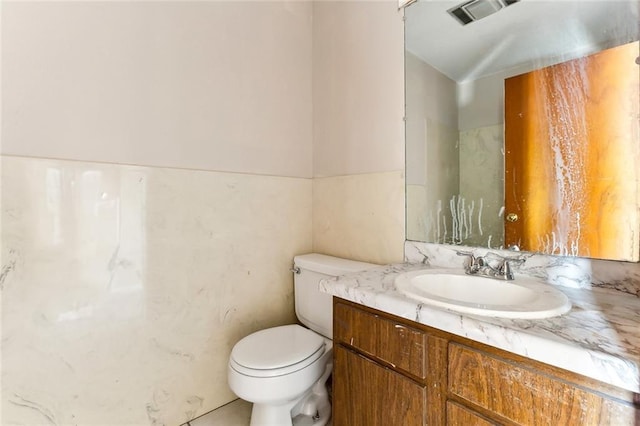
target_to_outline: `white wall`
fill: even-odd
[[[170,167],[304,177],[311,177],[311,3],[282,2],[4,2],[3,7],[3,99],[7,106],[4,113],[2,154]]]
[[[321,1],[313,3],[313,156],[314,190],[313,243],[314,251],[377,263],[402,262],[404,237],[404,107],[403,30],[402,13],[394,0],[373,2],[347,1]]]
[[[473,80],[458,82],[458,88],[459,128],[461,132],[502,124],[504,123],[504,79],[528,72],[541,67],[543,65],[526,64]]]
[[[176,425],[235,399],[226,382],[226,366],[231,347],[242,337],[258,329],[294,321],[291,257],[312,250],[312,143],[311,2],[4,2],[2,6],[2,280],[2,399],[0,424]]]
[[[504,80],[505,76],[502,74],[495,74],[490,76],[471,81],[462,82],[458,84],[459,128],[461,132],[470,130],[504,123]]]

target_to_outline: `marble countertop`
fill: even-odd
[[[430,306],[404,296],[396,290],[394,283],[396,276],[403,272],[429,268],[422,264],[405,263],[378,267],[365,271],[322,281],[319,288],[324,292],[432,327],[580,374],[640,394],[640,298],[615,290],[603,288],[577,289],[554,286],[568,296],[572,304],[571,310],[562,316],[545,319],[530,320],[495,318],[464,314]]]

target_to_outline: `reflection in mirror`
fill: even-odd
[[[555,254],[637,261],[640,241],[639,189],[640,159],[640,141],[638,129],[640,73],[637,63],[639,43],[634,42],[510,78],[505,81],[505,203],[506,209],[505,244],[516,244],[529,251],[541,251]]]
[[[627,109],[611,111],[608,120],[616,121],[624,115],[626,133],[634,138],[625,168],[637,171],[626,175],[635,191],[627,202],[635,212],[636,230],[628,227],[625,235],[608,236],[599,234],[590,240],[606,238],[611,241],[621,238],[636,241],[630,245],[632,254],[602,254],[586,244],[564,243],[556,228],[532,239],[546,240],[545,244],[535,245],[508,230],[509,241],[505,241],[505,223],[508,218],[523,224],[529,218],[505,210],[505,113],[504,100],[505,80],[549,66],[588,56],[600,51],[638,40],[638,1],[548,1],[530,0],[512,1],[496,0],[474,6],[471,10],[482,11],[483,18],[463,25],[448,12],[461,2],[420,0],[405,9],[406,129],[407,239],[426,242],[501,248],[516,244],[527,250],[556,254],[638,261],[638,201],[640,197],[638,145],[638,68],[634,61],[632,88],[625,86]],[[588,203],[589,216],[599,218],[592,223],[602,223],[611,212],[599,211],[602,206],[592,200]],[[528,167],[541,168],[550,160],[538,158],[529,162]],[[555,210],[548,198],[536,206],[538,210]],[[586,108],[582,105],[570,105],[571,115]],[[531,202],[520,193],[517,198],[522,205]],[[585,212],[571,212],[563,221],[579,216]],[[582,230],[582,234],[594,233],[594,226]],[[549,142],[541,139],[532,142],[532,146]],[[596,166],[588,173],[601,173]],[[518,182],[507,182],[510,190]],[[611,136],[603,133],[602,138],[610,141]],[[565,120],[560,117],[553,126]],[[606,175],[594,180],[607,180]]]

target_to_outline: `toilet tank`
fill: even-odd
[[[319,284],[320,280],[372,268],[378,265],[312,253],[294,257],[294,267],[299,268],[299,273],[294,273],[294,291],[296,316],[302,324],[328,338],[332,338],[332,322],[333,318],[332,305],[332,295],[319,291]]]

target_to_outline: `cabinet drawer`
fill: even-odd
[[[522,425],[539,424],[601,424],[634,425],[634,419],[637,414],[633,407],[607,398],[571,384],[458,344],[449,344],[448,383],[450,394],[490,411],[502,417]]]
[[[350,346],[365,354],[422,379],[426,377],[426,334],[420,330],[338,302],[334,304],[334,340]]]

